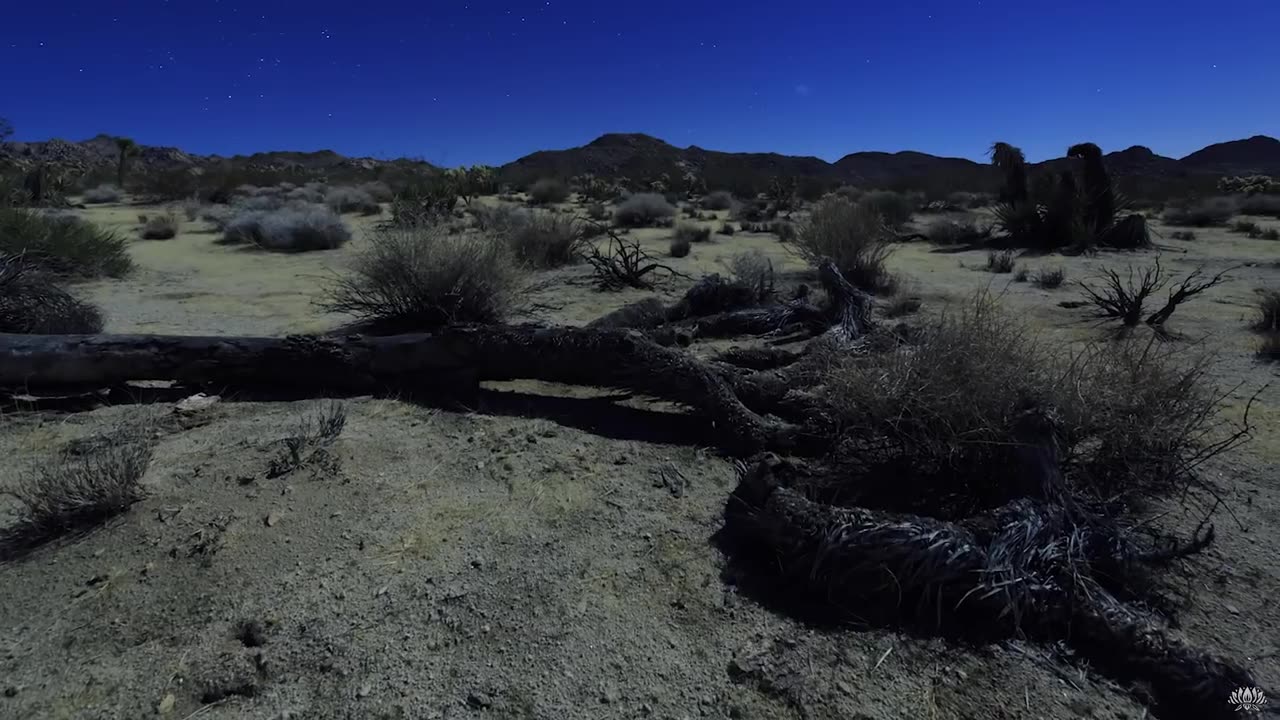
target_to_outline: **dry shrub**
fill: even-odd
[[[40,466],[33,475],[23,479],[15,490],[6,491],[18,502],[16,523],[0,531],[0,558],[11,558],[58,538],[85,532],[128,509],[145,496],[141,481],[151,460],[152,448],[144,429],[131,429],[120,433],[109,442],[95,443],[80,455],[68,450],[54,463]]]
[[[1259,360],[1275,362],[1280,361],[1280,332],[1268,332],[1263,338],[1257,349],[1256,354]]]
[[[341,435],[345,427],[347,412],[345,405],[336,401],[329,401],[319,407],[313,415],[304,413],[300,418],[294,433],[282,440],[280,453],[271,461],[267,473],[268,478],[281,477],[307,464],[312,458],[329,446]]]
[[[426,224],[410,227],[381,229],[371,236],[370,245],[355,258],[350,277],[341,278],[328,292],[323,304],[329,310],[352,315],[372,332],[384,333],[428,331],[453,323],[494,323],[502,321],[513,307],[523,275],[507,243],[485,234],[452,235],[440,224]]]
[[[386,183],[381,181],[372,181],[361,184],[359,188],[370,196],[374,202],[381,203],[390,203],[394,198],[394,193],[390,186]]]
[[[759,248],[751,251],[736,254],[726,263],[734,280],[738,284],[751,288],[754,295],[758,300],[763,300],[773,296],[775,292],[776,274],[771,260]]]
[[[792,242],[796,239],[797,233],[796,227],[794,223],[785,221],[776,221],[770,224],[770,232],[778,236],[780,242]]]
[[[253,211],[237,214],[226,224],[222,242],[226,244],[252,243],[264,249],[279,252],[302,252],[333,249],[341,246],[351,239],[351,232],[337,215],[329,209],[321,206],[299,206],[270,211]]]
[[[610,213],[602,203],[594,202],[588,205],[586,212],[589,219],[596,221],[604,221],[610,218]]]
[[[325,195],[325,204],[336,213],[341,214],[358,212],[367,216],[381,213],[382,208],[369,192],[361,188],[345,186],[330,188]]]
[[[86,204],[98,204],[119,202],[122,198],[122,194],[120,190],[112,185],[103,184],[91,189],[84,191],[83,200]]]
[[[690,223],[678,223],[674,229],[673,236],[675,240],[691,243],[704,242],[709,241],[711,232],[710,227],[703,227]]]
[[[1222,398],[1210,389],[1207,358],[1154,339],[1103,342],[1076,353],[1046,341],[1001,309],[989,294],[977,294],[971,302],[919,330],[908,344],[893,343],[888,353],[832,354],[824,390],[851,445],[848,493],[876,495],[876,506],[890,496],[905,511],[913,510],[915,491],[929,495],[928,507],[948,506],[957,518],[1031,493],[1025,469],[1009,463],[1011,449],[1046,441],[1049,424],[1062,455],[1066,487],[1071,494],[1101,501],[1139,500],[1143,495],[1188,481],[1195,467],[1226,435],[1219,413]]]
[[[560,203],[566,201],[569,196],[569,189],[565,183],[557,179],[548,178],[537,181],[530,186],[528,192],[529,199],[532,204],[541,205]]]
[[[306,203],[311,204],[324,204],[327,189],[323,184],[317,183],[309,183],[302,187],[294,188],[284,192],[283,199],[290,202]],[[274,207],[267,207],[259,209],[274,209]],[[275,207],[279,207],[278,203]]]
[[[721,190],[713,192],[702,198],[700,202],[702,209],[714,211],[725,210],[729,210],[733,207],[734,199],[730,192]]]
[[[730,223],[725,222],[718,231],[718,234],[729,236],[733,236],[736,231],[734,226]]]
[[[674,217],[676,210],[662,195],[655,193],[638,193],[630,196],[620,204],[614,214],[615,222],[619,225],[625,227],[646,227],[656,225],[663,221]]]
[[[1244,215],[1268,216],[1280,218],[1280,195],[1272,194],[1255,194],[1240,198],[1237,202],[1238,211]]]
[[[0,254],[22,256],[27,262],[55,275],[85,278],[121,277],[133,270],[133,263],[128,253],[127,242],[123,237],[109,231],[104,231],[74,215],[48,214],[22,208],[0,208]]]
[[[1060,287],[1065,280],[1066,274],[1064,268],[1056,268],[1052,270],[1042,270],[1036,273],[1033,278],[1034,284],[1043,289],[1054,289]]]
[[[987,270],[994,273],[1001,274],[1010,273],[1014,271],[1016,264],[1016,256],[1011,250],[989,252],[987,259]]]
[[[1197,201],[1190,202],[1166,210],[1162,216],[1162,220],[1166,225],[1197,227],[1208,227],[1222,225],[1232,218],[1238,211],[1238,207],[1234,199],[1227,197],[1215,197]]]
[[[540,211],[520,215],[516,221],[507,223],[499,232],[507,240],[517,260],[533,268],[548,269],[568,265],[579,259],[578,251],[583,237],[581,223],[573,216]]]
[[[180,221],[176,214],[170,213],[150,217],[141,229],[141,238],[149,240],[167,240],[176,237],[180,229]]]
[[[293,200],[287,200],[279,195],[260,194],[249,196],[238,196],[232,199],[231,207],[237,212],[262,211],[264,212],[278,210],[284,207],[290,202],[298,202]],[[325,196],[321,195],[317,203],[322,202]]]
[[[530,210],[508,204],[486,205],[475,204],[467,209],[474,219],[476,229],[485,232],[496,234],[502,234],[506,233],[514,228],[529,222]]]
[[[891,249],[887,242],[890,233],[879,213],[870,207],[860,204],[856,205],[838,196],[823,199],[815,205],[808,219],[799,224],[795,245],[805,258],[816,265],[824,258],[830,258],[847,280],[863,290],[874,292],[885,292],[893,288],[893,278],[884,266]]]
[[[686,257],[690,254],[692,246],[691,241],[686,238],[676,237],[672,237],[669,246],[669,255],[674,258],[682,258]]]
[[[102,314],[97,307],[78,298],[56,284],[52,277],[26,262],[21,256],[0,256],[0,333],[31,334],[97,334],[104,328]]]
[[[979,228],[976,222],[970,218],[962,219],[938,219],[929,224],[923,233],[930,242],[941,245],[952,245],[976,242],[989,236],[990,232]]]
[[[179,207],[188,221],[193,222],[199,218],[203,208],[201,202],[195,198],[189,198],[180,202]]]
[[[1267,289],[1258,291],[1257,309],[1258,314],[1252,326],[1255,330],[1262,332],[1280,332],[1280,290]]]
[[[900,227],[909,221],[913,212],[917,209],[917,205],[910,197],[891,191],[873,191],[862,195],[858,201],[859,205],[872,209],[880,214],[885,224],[892,228]]]

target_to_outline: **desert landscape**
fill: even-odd
[[[536,153],[501,167],[443,167],[318,153],[206,158],[117,138],[0,145],[0,255],[0,511],[0,716],[18,718],[770,718],[879,720],[893,718],[1225,718],[1280,708],[1280,181],[1280,141],[1265,137],[1220,144],[1178,161],[1139,148],[1108,154],[1085,142],[1050,163],[1028,164],[1017,147],[996,142],[988,164],[909,153],[857,153],[839,162],[677,148],[647,136],[607,135],[582,148]]]

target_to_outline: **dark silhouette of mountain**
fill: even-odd
[[[1180,164],[1197,171],[1236,175],[1260,174],[1273,175],[1280,174],[1280,140],[1267,136],[1259,135],[1244,139],[1210,145],[1181,159]]]

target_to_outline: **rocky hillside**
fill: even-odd
[[[1184,166],[1198,171],[1234,175],[1262,174],[1273,175],[1280,174],[1280,139],[1259,135],[1250,138],[1210,145],[1183,158],[1179,162]]]

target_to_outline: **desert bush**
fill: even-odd
[[[1280,361],[1280,332],[1272,332],[1266,334],[1258,346],[1256,353],[1257,357],[1261,360],[1266,361],[1276,362]]]
[[[1000,274],[1013,272],[1016,265],[1016,257],[1014,252],[1005,250],[1007,251],[995,251],[988,253],[987,260],[987,270],[991,272]]]
[[[1270,228],[1259,233],[1259,237],[1262,239],[1275,241],[1280,239],[1280,229],[1274,228]]]
[[[770,226],[770,230],[773,234],[777,235],[780,241],[785,243],[792,242],[796,239],[797,233],[795,224],[791,222],[778,220],[773,222]]]
[[[1237,199],[1237,208],[1240,213],[1248,215],[1280,217],[1280,195],[1272,194],[1256,194]]]
[[[119,202],[122,197],[121,191],[115,186],[104,184],[84,191],[83,201],[88,204],[98,204]]]
[[[1013,280],[1018,283],[1027,282],[1031,279],[1031,271],[1026,268],[1018,268],[1014,274]]]
[[[674,217],[676,209],[660,195],[655,193],[636,193],[627,198],[619,205],[614,214],[615,223],[624,227],[644,227],[657,225]]]
[[[1132,327],[1141,322],[1156,328],[1160,328],[1179,306],[1199,294],[1226,281],[1226,270],[1211,277],[1204,277],[1202,269],[1198,269],[1188,274],[1178,285],[1169,292],[1165,305],[1159,310],[1143,318],[1145,301],[1168,284],[1172,278],[1165,274],[1158,257],[1152,266],[1146,268],[1135,277],[1134,268],[1130,265],[1126,279],[1122,277],[1113,269],[1105,269],[1101,275],[1102,287],[1096,288],[1081,282],[1086,301],[1095,306],[1096,317],[1118,319],[1127,327]]]
[[[1228,197],[1215,197],[1188,203],[1167,209],[1162,216],[1162,221],[1166,224],[1176,226],[1199,227],[1207,227],[1223,225],[1237,213],[1238,209],[1235,201]]]
[[[497,235],[503,234],[515,227],[529,222],[530,210],[507,204],[485,205],[477,204],[468,208],[468,212],[474,217],[475,227],[479,230]]]
[[[390,203],[394,198],[394,193],[391,188],[387,183],[380,181],[372,181],[361,184],[359,188],[369,195],[375,203]]]
[[[343,214],[357,212],[366,216],[379,214],[382,210],[380,206],[366,190],[357,187],[342,186],[329,189],[325,195],[325,203],[334,213]]]
[[[589,219],[596,221],[604,221],[610,219],[610,214],[607,208],[602,203],[594,202],[588,205],[586,212]]]
[[[578,250],[582,241],[581,223],[571,215],[563,215],[540,211],[535,211],[524,216],[523,221],[508,224],[501,232],[509,244],[517,260],[533,268],[544,269],[559,267],[573,263],[578,259]]]
[[[859,199],[858,203],[879,213],[883,219],[885,224],[892,228],[900,227],[909,221],[917,206],[912,201],[909,197],[892,191],[874,191],[865,194]]]
[[[133,264],[128,253],[126,240],[114,233],[103,230],[73,215],[55,215],[22,208],[0,208],[0,254],[22,256],[30,263],[55,275],[94,278],[106,276],[121,277],[132,270]]]
[[[1280,290],[1259,290],[1257,305],[1257,316],[1252,326],[1256,330],[1262,332],[1280,332]]]
[[[229,244],[251,243],[267,250],[279,252],[301,252],[333,249],[341,246],[351,239],[351,232],[334,211],[322,206],[308,205],[290,207],[272,211],[253,211],[236,214],[226,225],[222,242]]]
[[[776,216],[776,209],[772,206],[767,198],[755,197],[735,205],[732,213],[733,219],[748,223],[760,223],[771,219]]]
[[[733,207],[734,201],[732,194],[727,191],[721,190],[710,193],[701,199],[700,204],[703,209],[712,211],[729,210]]]
[[[691,242],[688,238],[684,238],[677,236],[671,238],[669,245],[669,255],[674,258],[682,258],[688,256],[691,251]]]
[[[200,219],[208,223],[218,232],[222,232],[235,214],[233,210],[224,206],[207,206],[202,209]]]
[[[1256,222],[1244,220],[1236,220],[1230,228],[1231,232],[1244,234],[1253,239],[1259,238],[1263,230]]]
[[[347,417],[346,405],[336,401],[329,401],[318,408],[314,414],[304,413],[300,418],[293,433],[281,440],[280,452],[270,462],[267,472],[267,478],[277,478],[288,474],[306,465],[319,455],[339,437],[344,430]]]
[[[772,262],[762,251],[756,249],[749,252],[737,253],[729,260],[728,265],[731,274],[734,281],[751,289],[757,300],[762,301],[775,295],[775,288],[776,276]]]
[[[673,235],[675,239],[685,241],[692,243],[701,242],[705,242],[710,239],[711,231],[709,227],[703,227],[690,223],[680,223],[675,226]]]
[[[199,219],[203,207],[199,200],[195,198],[188,198],[179,203],[179,207],[188,221],[193,222]]]
[[[1193,231],[1174,231],[1169,234],[1171,239],[1186,241],[1195,241],[1197,237]]]
[[[67,450],[56,462],[38,467],[31,476],[23,478],[17,487],[5,492],[17,501],[17,522],[0,531],[0,558],[8,559],[59,538],[84,532],[127,510],[145,496],[141,480],[151,460],[152,449],[149,441],[138,428],[121,432],[113,441],[94,444],[88,451],[78,454]]]
[[[441,224],[422,224],[408,227],[382,229],[371,234],[369,247],[355,257],[351,276],[342,278],[327,291],[323,304],[329,310],[352,315],[371,332],[386,333],[429,331],[453,323],[495,323],[504,320],[514,305],[523,276],[508,244],[487,234],[450,235]]]
[[[297,187],[286,191],[283,195],[283,199],[290,202],[313,204],[322,204],[325,202],[326,188],[322,185],[310,183],[302,187]],[[271,206],[258,208],[267,210],[279,208],[283,204],[278,204],[266,203]]]
[[[880,213],[868,205],[851,203],[836,195],[822,200],[815,205],[807,219],[799,225],[795,245],[801,254],[814,265],[826,258],[831,259],[847,280],[858,287],[871,292],[883,292],[892,289],[893,279],[885,267],[885,262],[892,249],[886,242],[890,234]]]
[[[558,179],[546,178],[535,182],[529,188],[528,192],[530,203],[537,205],[543,205],[559,203],[566,201],[570,195],[567,185]]]
[[[601,245],[588,245],[582,256],[591,267],[600,290],[616,291],[625,288],[652,289],[659,283],[679,275],[675,270],[657,261],[635,241],[623,237],[618,233],[610,231],[608,241]],[[672,252],[677,252],[674,238]]]
[[[735,228],[731,223],[723,223],[718,231],[719,234],[727,236],[733,236],[735,233]]]
[[[846,185],[836,188],[833,192],[834,195],[841,197],[855,204],[866,192],[856,187]]]
[[[952,245],[976,242],[986,238],[990,233],[979,228],[974,220],[967,218],[961,219],[938,219],[929,224],[923,233],[930,242],[941,245]]]
[[[103,319],[99,308],[78,298],[56,284],[55,279],[29,263],[23,257],[0,255],[0,333],[31,334],[95,334],[102,331]]]
[[[1065,280],[1066,274],[1064,268],[1058,268],[1051,270],[1042,270],[1037,272],[1034,277],[1034,283],[1039,287],[1045,289],[1054,289],[1060,287]]]
[[[297,201],[288,200],[278,195],[261,194],[257,195],[235,196],[229,205],[237,212],[259,211],[266,212],[278,210],[290,203],[302,204]]]
[[[171,212],[151,217],[146,221],[141,230],[141,238],[149,240],[165,240],[175,238],[180,228],[180,221],[177,215]]]

